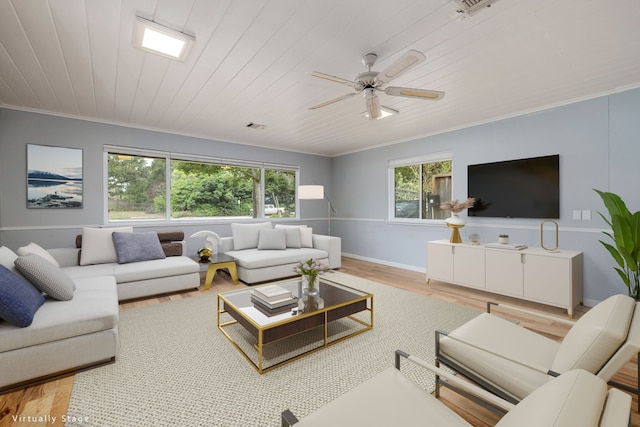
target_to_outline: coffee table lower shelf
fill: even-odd
[[[354,290],[354,293],[345,301],[325,307],[317,307],[297,315],[292,315],[288,312],[278,316],[277,320],[271,323],[261,324],[254,318],[247,309],[235,305],[224,295],[241,292],[235,291],[218,294],[217,327],[254,368],[261,374],[327,347],[367,331],[373,328],[373,295]],[[309,349],[301,349],[299,353],[289,356],[269,366],[264,366],[264,354],[265,346],[283,340],[322,327],[322,338],[316,341],[318,345]],[[257,363],[247,351],[241,347],[226,329],[238,324],[254,338],[255,342],[251,347],[257,351]],[[331,323],[342,319],[351,319],[349,330],[355,329],[347,334],[331,339],[329,330]],[[350,289],[342,285],[338,285],[337,291],[346,292]],[[330,291],[329,287],[336,285],[325,283],[326,291]],[[223,322],[224,314],[232,319]]]

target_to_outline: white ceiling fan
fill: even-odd
[[[382,117],[383,109],[392,110],[381,106],[375,91],[382,91],[388,95],[431,100],[438,100],[444,96],[444,92],[438,91],[404,87],[397,87],[391,86],[384,88],[383,86],[416,66],[426,59],[424,54],[415,50],[409,50],[382,72],[371,71],[378,57],[375,53],[368,53],[362,57],[362,62],[369,70],[357,75],[354,80],[350,80],[315,71],[311,72],[311,76],[320,78],[352,87],[355,92],[312,106],[308,110],[315,110],[352,97],[358,94],[363,93],[369,119],[374,120]]]

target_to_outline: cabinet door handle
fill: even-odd
[[[520,254],[521,256],[521,262],[522,264],[526,264],[526,255],[524,254]]]

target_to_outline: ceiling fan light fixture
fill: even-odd
[[[175,60],[181,61],[185,61],[188,54],[195,42],[195,38],[184,33],[182,33],[149,20],[136,16],[135,20],[133,40],[133,45],[139,49]]]
[[[384,119],[384,118],[399,114],[399,111],[394,109],[388,108],[390,107],[381,106],[381,115],[376,120]],[[370,118],[370,117],[367,111],[365,111],[361,113],[360,114],[365,117]]]
[[[378,97],[375,94],[375,88],[366,88],[363,93],[365,98],[365,102],[367,110],[368,116],[371,120],[381,118],[382,112]]]

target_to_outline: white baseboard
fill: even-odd
[[[367,257],[364,257],[359,255],[344,253],[344,252],[340,255],[347,257],[361,260],[375,263],[389,266],[408,270],[427,274],[426,273],[426,269],[424,268],[417,267],[403,264],[395,263],[384,260]]]

